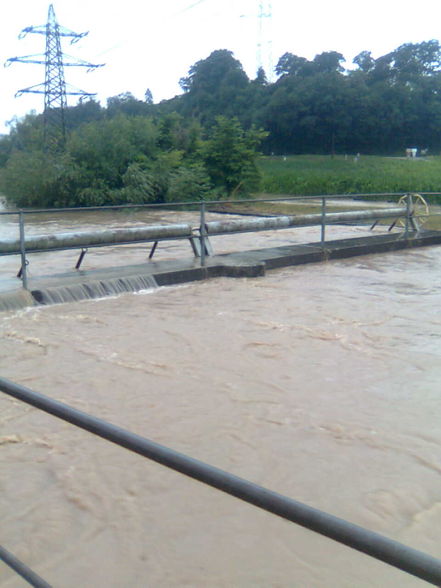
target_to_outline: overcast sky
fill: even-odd
[[[260,19],[263,33],[259,36],[259,0],[127,0],[116,3],[105,0],[55,0],[53,4],[59,24],[76,32],[89,31],[89,35],[72,46],[68,40],[62,41],[65,53],[96,63],[106,62],[106,66],[90,73],[80,68],[66,68],[65,76],[67,82],[83,90],[99,93],[97,97],[104,105],[106,98],[127,91],[143,100],[147,87],[151,90],[155,103],[180,93],[179,80],[197,60],[206,58],[214,49],[229,49],[239,59],[250,77],[254,77],[257,67],[258,44],[261,44],[264,65],[275,64],[283,53],[290,52],[310,59],[323,51],[336,50],[345,55],[348,67],[354,56],[364,50],[370,50],[376,58],[405,43],[441,38],[441,0],[428,0],[412,3],[407,0],[370,0],[365,2],[352,0],[313,0],[298,2],[294,0],[276,0],[262,3],[271,7],[271,15]],[[17,36],[24,27],[46,24],[49,3],[45,0],[3,0],[0,27],[1,62],[11,57],[44,53],[44,35],[30,34],[20,41]],[[44,66],[15,63],[7,68],[0,67],[0,132],[7,132],[4,123],[16,115],[20,117],[33,109],[40,113],[43,108],[43,96],[30,93],[14,99],[15,91],[44,82]],[[76,100],[73,96],[68,102],[74,105]]]

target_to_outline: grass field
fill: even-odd
[[[388,202],[397,202],[402,193],[441,192],[441,157],[417,158],[413,160],[396,157],[362,156],[355,162],[354,157],[309,155],[310,156],[264,157],[259,158],[259,167],[262,173],[262,192],[253,195],[252,199],[259,199],[263,202],[249,202],[245,199],[236,204],[225,204],[217,207],[221,210],[232,212],[267,214],[303,214],[321,211],[321,200],[288,201],[289,196],[348,195],[348,199],[328,201],[327,212],[357,209],[362,202],[358,203],[350,196],[356,194],[375,194],[379,196],[364,197],[359,199]],[[423,226],[427,228],[441,230],[441,194],[424,195],[425,200],[430,204],[430,218],[424,218]],[[268,198],[280,198],[280,202],[264,202]],[[382,224],[391,223],[385,219]]]
[[[356,161],[353,156],[304,156],[270,157],[260,157],[259,166],[262,173],[262,192],[269,194],[311,195],[328,194],[349,194],[421,192],[441,192],[441,157],[434,157],[410,159],[396,157],[362,156]],[[435,202],[441,202],[441,197],[435,197]]]

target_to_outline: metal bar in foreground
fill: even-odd
[[[24,218],[23,211],[19,211],[19,241],[20,245],[21,265],[21,271],[20,276],[22,280],[22,285],[25,290],[29,289],[28,288],[27,279],[27,264],[25,244],[25,237]]]
[[[0,390],[11,396],[134,452],[247,502],[382,561],[437,586],[441,586],[441,560],[392,540],[379,534],[284,496],[217,468],[163,446],[36,392],[0,377]]]
[[[325,243],[326,220],[326,198],[322,198],[321,205],[321,246],[323,250]]]
[[[206,238],[205,215],[206,211],[205,206],[205,202],[201,200],[200,207],[200,230],[199,228],[200,234],[200,264],[203,268],[206,264]]]
[[[49,584],[28,567],[24,563],[19,560],[11,553],[4,548],[5,547],[0,546],[0,559],[18,574],[23,578],[31,585],[36,588],[51,588],[50,584]]]

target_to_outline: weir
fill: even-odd
[[[24,246],[25,252],[30,253],[49,251],[110,246],[120,244],[132,244],[165,240],[186,239],[193,240],[200,237],[200,227],[193,227],[187,223],[129,228],[49,234],[33,236],[27,236],[23,239],[0,239],[0,255],[20,255]],[[304,215],[296,215],[222,221],[211,221],[203,224],[208,235],[218,235],[241,232],[276,230],[287,228],[311,226],[321,224],[323,220],[323,214],[308,214]],[[364,211],[352,211],[326,214],[326,224],[347,223],[358,221],[376,221],[389,218],[396,219],[405,217],[407,212],[406,206],[387,209],[379,209]]]
[[[248,217],[206,221],[206,202],[187,204],[200,206],[200,226],[188,223],[152,224],[139,227],[119,228],[90,231],[62,232],[51,234],[25,235],[25,211],[6,213],[19,215],[20,239],[0,239],[0,255],[21,255],[21,268],[17,276],[22,279],[23,293],[0,293],[0,311],[37,304],[49,304],[96,298],[149,289],[161,285],[169,285],[221,276],[236,277],[252,277],[264,275],[266,270],[301,264],[379,252],[393,251],[405,248],[441,244],[441,232],[421,230],[422,221],[428,220],[419,216],[418,207],[423,201],[427,212],[427,205],[421,195],[401,195],[398,206],[334,212],[328,212],[326,206],[328,196],[318,197],[321,202],[321,212],[312,214],[281,215],[252,218]],[[209,238],[244,233],[274,231],[313,226],[321,228],[320,240],[316,242],[219,254],[215,254]],[[104,270],[78,271],[88,249],[118,245],[139,244],[148,242],[154,243],[145,263],[132,266],[115,267]],[[28,254],[79,249],[80,255],[73,271],[61,274],[28,279]],[[381,234],[327,241],[325,233],[327,225],[360,223],[374,228],[380,220],[389,221],[383,228],[385,232]],[[153,262],[152,258],[159,242],[189,240],[193,254],[192,258]],[[49,211],[32,211],[33,214]]]
[[[31,298],[36,302],[43,305],[72,302],[81,300],[102,298],[106,297],[115,296],[127,292],[134,292],[156,288],[158,286],[153,275],[140,275],[138,276],[132,276],[74,284],[37,289],[32,291]]]
[[[23,289],[19,290],[15,289],[8,292],[4,292],[0,293],[0,311],[9,311],[16,310],[30,306],[33,306],[37,303],[31,292]]]

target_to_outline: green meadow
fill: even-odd
[[[357,158],[352,155],[344,156],[297,155],[299,156],[264,156],[259,159],[259,165],[262,175],[261,191],[267,194],[294,195],[371,194],[414,192],[441,192],[441,157],[435,156],[424,158],[407,159],[403,157],[361,156]],[[440,201],[440,197],[434,197],[436,201]]]
[[[430,206],[428,219],[424,207],[418,205],[417,215],[424,215],[424,228],[441,230],[441,157],[432,157],[409,159],[402,157],[363,156],[356,159],[352,156],[297,155],[299,156],[262,156],[257,162],[262,175],[261,191],[251,196],[251,202],[244,198],[235,204],[229,203],[216,207],[222,210],[232,212],[236,211],[265,214],[303,214],[321,211],[320,201],[314,200],[307,201],[303,200],[289,201],[288,196],[348,195],[348,199],[329,201],[326,208],[330,212],[354,209],[355,203],[354,195],[361,195],[355,200],[366,200],[396,202],[403,193],[425,193],[424,198]],[[266,201],[273,198],[281,200]],[[354,200],[352,205],[348,200]]]

